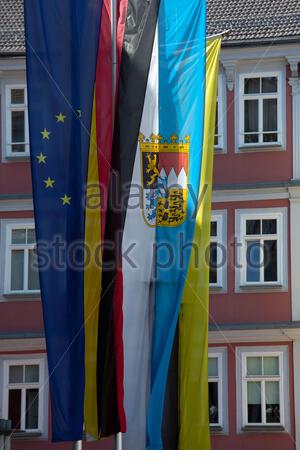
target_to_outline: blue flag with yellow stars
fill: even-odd
[[[41,291],[49,368],[53,441],[73,441],[82,439],[83,427],[85,373],[84,358],[85,347],[84,328],[84,272],[85,198],[88,164],[93,98],[102,4],[102,0],[32,0],[25,2],[26,49],[32,179]]]

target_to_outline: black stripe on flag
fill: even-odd
[[[119,432],[120,426],[117,404],[116,385],[116,360],[114,350],[114,316],[113,303],[117,268],[120,257],[121,243],[126,214],[126,210],[136,151],[151,59],[160,0],[129,0],[122,53],[112,155],[109,191],[109,200],[106,219],[105,241],[114,244],[114,250],[110,244],[103,251],[103,265],[114,264],[114,268],[103,272],[102,281],[102,296],[99,314],[97,383],[98,387],[98,422],[101,435],[103,437]],[[112,201],[119,204],[119,212],[113,206]]]

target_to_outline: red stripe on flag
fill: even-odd
[[[96,75],[96,129],[97,135],[98,157],[99,177],[101,205],[101,241],[104,240],[106,214],[107,208],[107,203],[109,179],[111,167],[111,156],[113,127],[112,124],[113,120],[112,111],[112,71],[111,48],[111,23],[110,0],[104,0],[103,5],[101,21],[100,41],[99,45]]]

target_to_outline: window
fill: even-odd
[[[241,74],[240,79],[240,137],[239,142],[240,146],[252,146],[281,144],[282,140],[281,115],[282,117],[281,102],[281,73],[264,72],[259,74],[252,73],[250,74]]]
[[[27,100],[27,90],[25,85],[8,85],[5,87],[6,97],[6,156],[8,157],[29,156],[29,138],[28,123]]]
[[[5,293],[35,293],[39,292],[39,281],[37,264],[36,245],[34,223],[29,223],[24,225],[16,224],[7,224],[6,231],[6,256],[5,279]]]
[[[290,428],[289,393],[289,387],[288,346],[262,346],[260,347],[241,347],[236,349],[237,385],[237,411],[238,429],[243,432],[254,428],[276,428],[279,430],[287,430]]]
[[[273,353],[269,352],[258,354],[256,352],[245,354],[243,358],[243,381],[244,425],[281,425],[283,421],[282,400],[283,402],[282,371],[282,353]]]
[[[209,419],[211,425],[220,425],[220,422],[222,414],[222,377],[220,360],[220,356],[216,354],[209,354],[208,364],[209,400]]]
[[[216,107],[216,115],[215,130],[214,143],[215,149],[223,149],[224,147],[224,105],[225,94],[223,90],[223,82],[222,75],[219,75],[218,80],[217,100]]]
[[[213,211],[211,218],[211,226],[210,249],[210,268],[209,279],[211,288],[225,288],[226,276],[226,259],[227,251],[226,246],[227,242],[226,231],[226,211]]]
[[[14,359],[4,360],[3,401],[3,410],[4,418],[12,420],[12,427],[14,431],[39,432],[43,432],[46,425],[45,421],[45,406],[47,406],[45,398],[45,363],[44,359],[30,359],[22,360]]]
[[[286,242],[286,221],[286,208],[278,208],[280,209],[245,210],[244,214],[237,210],[236,232],[238,241],[237,244],[237,258],[238,262],[236,268],[237,279],[241,286],[282,286],[286,284],[287,280],[287,276],[286,255],[287,251]]]
[[[211,429],[216,431],[222,428],[222,432],[227,431],[227,418],[228,414],[227,405],[227,349],[223,347],[219,347],[215,348],[209,348],[208,361],[208,375],[209,397],[209,418]]]

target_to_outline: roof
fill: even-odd
[[[7,55],[24,54],[25,52],[24,20],[23,0],[0,0],[0,55]]]
[[[300,0],[207,0],[207,34],[211,35],[226,31],[229,31],[224,38],[224,45],[230,46],[259,42],[266,42],[270,43],[300,41]],[[25,51],[23,0],[0,0],[0,55],[23,55]]]
[[[207,34],[211,35],[225,31],[229,31],[223,42],[233,46],[235,42],[246,44],[250,42],[289,42],[297,40],[300,41],[300,0],[207,0]]]

